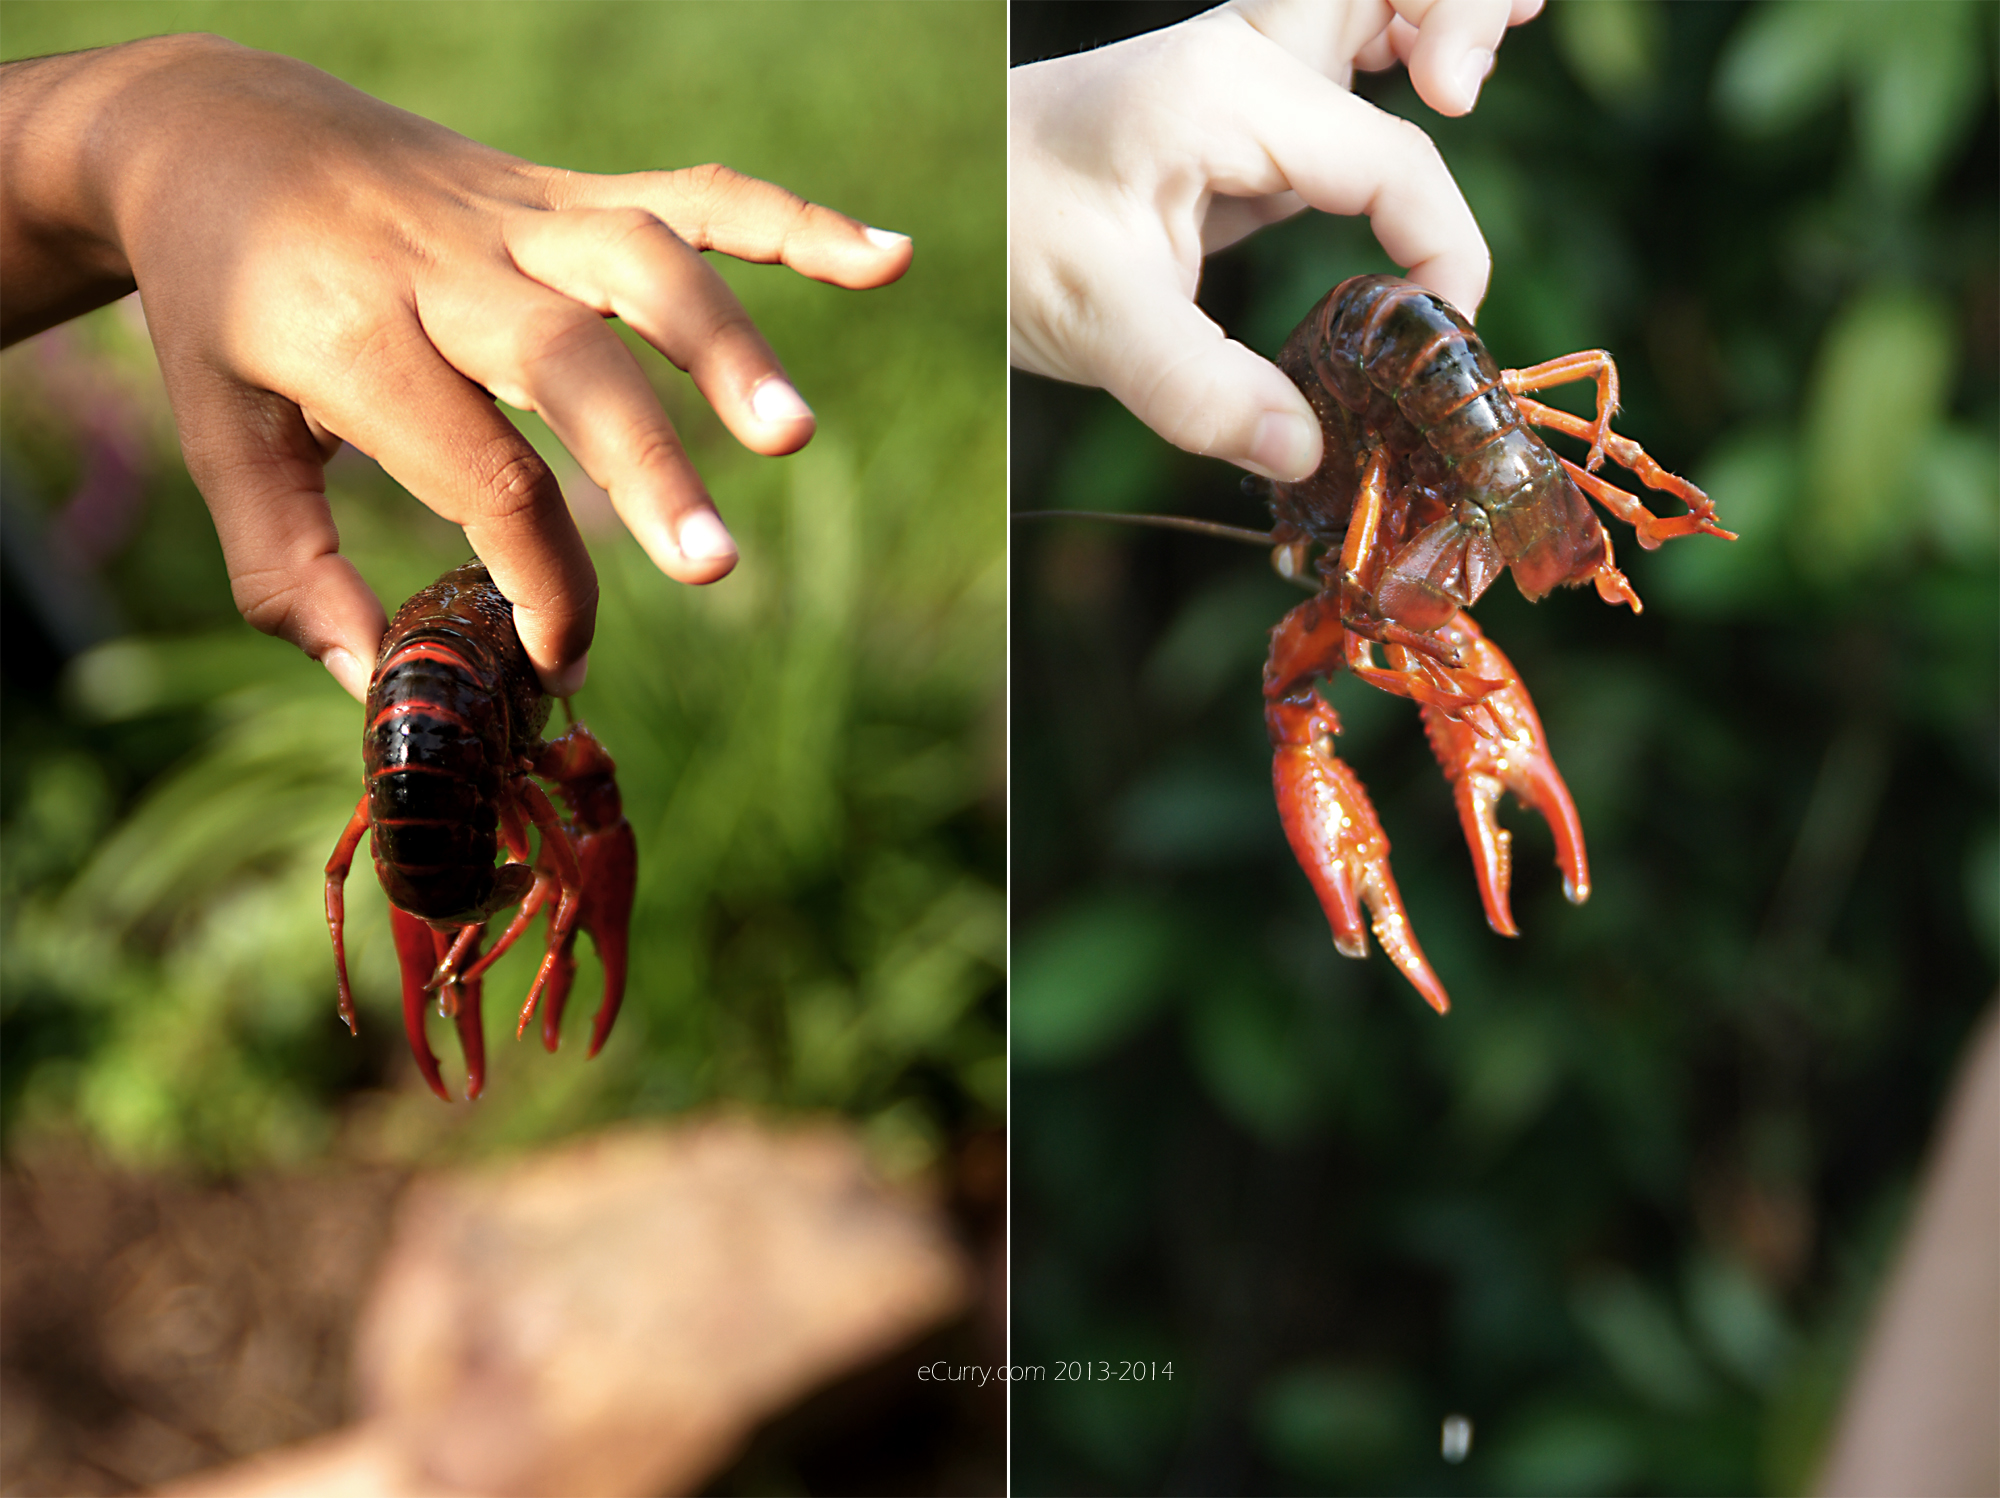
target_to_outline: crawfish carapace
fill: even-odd
[[[543,1045],[553,1052],[575,969],[576,934],[589,932],[605,969],[605,991],[593,1025],[589,1056],[597,1055],[616,1017],[624,991],[628,931],[636,877],[636,844],[623,812],[610,756],[581,722],[549,743],[540,738],[551,708],[515,631],[511,607],[477,561],[455,569],[408,600],[389,624],[369,686],[363,746],[365,789],[326,869],[326,908],[338,975],[340,1013],[352,1031],[356,1025],[343,944],[343,889],[360,837],[369,832],[376,871],[388,898],[401,973],[406,1031],[417,1064],[434,1093],[449,1099],[423,1028],[431,994],[456,1026],[466,1058],[468,1099],[484,1087],[481,976],[542,908],[550,912],[546,951],[520,1016],[518,1035],[541,1004]],[[517,903],[521,907],[490,952],[479,953],[488,918]],[[549,781],[569,811],[563,819],[531,776]],[[529,824],[540,833],[540,852],[530,855]]]
[[[1510,837],[1494,814],[1503,789],[1542,814],[1552,827],[1567,898],[1580,904],[1590,890],[1581,826],[1523,682],[1464,612],[1506,570],[1531,601],[1558,587],[1593,583],[1606,601],[1640,607],[1589,499],[1632,527],[1647,550],[1677,536],[1704,533],[1728,539],[1705,495],[1609,428],[1618,404],[1617,368],[1602,350],[1573,354],[1524,370],[1499,370],[1465,319],[1440,297],[1392,276],[1361,276],[1335,287],[1292,334],[1277,360],[1320,416],[1326,452],[1318,471],[1298,483],[1272,485],[1274,561],[1286,576],[1303,579],[1315,547],[1318,593],[1274,628],[1264,681],[1277,799],[1289,841],[1318,892],[1340,951],[1365,956],[1364,904],[1383,948],[1437,1011],[1449,1008],[1445,991],[1417,944],[1388,865],[1389,844],[1359,779],[1331,751],[1339,722],[1315,685],[1344,665],[1368,683],[1418,702],[1434,753],[1452,784],[1491,928],[1517,935],[1510,908]],[[1661,518],[1595,472],[1607,454],[1648,486],[1684,501],[1687,514]],[[1524,393],[1585,378],[1597,384],[1596,418],[1589,421],[1529,400]],[[1532,427],[1537,424],[1590,442],[1583,466],[1556,456]],[[1375,663],[1375,645],[1386,647],[1388,667]]]

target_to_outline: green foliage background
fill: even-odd
[[[720,586],[687,590],[658,576],[534,419],[519,418],[579,502],[604,587],[590,681],[575,705],[615,754],[642,861],[627,1004],[606,1052],[585,1066],[579,1032],[596,1004],[597,969],[587,958],[562,1053],[504,1043],[501,1031],[532,970],[528,953],[495,969],[486,987],[493,1078],[476,1108],[446,1108],[423,1094],[403,1045],[386,916],[373,877],[357,868],[348,906],[364,1033],[357,1044],[336,1024],[319,873],[359,790],[359,709],[313,664],[236,622],[212,532],[182,467],[141,321],[121,306],[8,352],[3,369],[8,571],[0,954],[7,1137],[79,1134],[119,1161],[229,1167],[299,1160],[337,1146],[405,1158],[516,1145],[618,1116],[677,1111],[707,1100],[838,1110],[866,1119],[891,1164],[919,1166],[956,1132],[995,1123],[1004,1104],[1002,963],[1004,13],[998,4],[8,4],[0,47],[11,58],[197,28],[305,59],[384,99],[523,157],[598,173],[721,161],[915,238],[915,267],[896,287],[861,294],[717,260],[821,419],[815,443],[790,460],[759,460],[729,438],[687,382],[650,351],[640,356],[742,545],[743,565]],[[351,453],[328,476],[344,547],[390,606],[466,554],[462,538]],[[138,473],[125,536],[98,545],[77,501],[112,448]],[[36,570],[69,582],[67,631],[34,612]],[[453,1077],[457,1042],[436,1022],[432,1040]]]
[[[1014,1359],[1051,1372],[1015,1390],[1017,1492],[1736,1493],[1805,1489],[1960,1044],[1994,991],[2000,880],[1996,819],[1996,553],[2000,553],[2000,266],[1992,7],[1968,3],[1553,4],[1510,36],[1473,116],[1444,121],[1419,104],[1401,72],[1360,80],[1363,94],[1431,131],[1486,231],[1495,266],[1479,329],[1503,367],[1604,346],[1624,373],[1623,430],[1708,490],[1740,542],[1681,541],[1648,555],[1610,527],[1647,612],[1610,611],[1585,589],[1529,607],[1502,581],[1477,611],[1528,681],[1585,824],[1596,891],[1582,909],[1564,904],[1541,822],[1515,808],[1517,943],[1487,931],[1455,815],[1409,704],[1335,680],[1344,754],[1377,800],[1411,917],[1456,1006],[1436,1018],[1382,957],[1342,961],[1274,816],[1257,675],[1269,628],[1299,597],[1255,554],[1202,538],[1080,523],[1017,524],[1013,552]],[[1258,525],[1232,470],[1169,450],[1105,397],[1017,377],[1013,412],[1014,507],[1165,510]],[[1390,265],[1359,223],[1304,216],[1209,264],[1202,302],[1232,335],[1269,354],[1330,285]],[[1191,7],[1016,6],[1011,48],[1020,63],[1167,23]],[[1172,1380],[1054,1383],[1059,1365],[1137,1360]],[[1474,1421],[1470,1458],[1441,1460],[1440,1421],[1458,1411]]]

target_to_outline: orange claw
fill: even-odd
[[[405,1029],[418,1068],[431,1089],[441,1100],[452,1101],[425,1035],[425,1016],[431,996],[433,976],[457,942],[392,904],[389,913],[401,972]],[[453,1019],[467,1066],[466,1100],[478,1098],[485,1080],[485,1059],[481,1021],[482,982],[476,975],[451,978],[437,989],[439,1009]],[[455,934],[468,955],[476,958],[480,925],[469,925]]]
[[[1420,708],[1432,749],[1450,782],[1474,863],[1489,925],[1496,932],[1507,937],[1519,934],[1510,910],[1511,834],[1497,822],[1496,810],[1502,791],[1511,791],[1520,802],[1540,812],[1552,830],[1566,897],[1578,905],[1588,898],[1590,887],[1583,833],[1574,804],[1548,750],[1547,740],[1526,688],[1508,660],[1462,612],[1440,630],[1461,652],[1467,668],[1483,678],[1502,683],[1481,700],[1480,708],[1499,729],[1498,737],[1427,704]]]
[[[1315,889],[1330,924],[1336,948],[1346,957],[1365,957],[1368,947],[1360,909],[1365,902],[1382,949],[1439,1014],[1449,1011],[1449,998],[1416,940],[1388,862],[1390,846],[1365,791],[1349,767],[1332,753],[1332,741],[1340,726],[1333,710],[1310,687],[1266,703],[1267,724],[1274,747],[1273,777],[1280,816],[1293,852]]]

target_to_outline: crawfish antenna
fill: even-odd
[[[1262,546],[1273,546],[1275,538],[1271,533],[1183,516],[1134,513],[1070,510],[1012,511],[1009,518],[1017,520],[1070,519],[1091,520],[1181,531]]]

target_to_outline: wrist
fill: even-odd
[[[159,128],[161,121],[144,119],[144,81],[199,50],[229,46],[213,38],[176,36],[149,39],[98,50],[21,61],[0,67],[0,278],[6,285],[5,305],[0,308],[0,342],[10,343],[131,292],[136,283],[118,224],[116,186],[134,158],[132,128]]]

